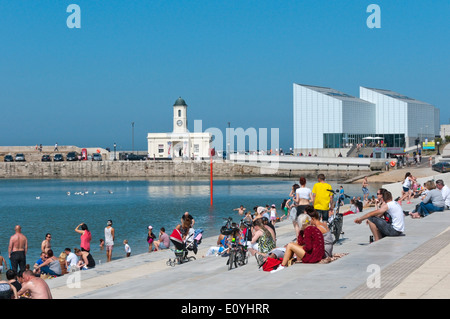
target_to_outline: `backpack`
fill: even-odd
[[[267,258],[262,267],[264,271],[270,271],[275,269],[281,264],[283,259],[281,258]]]

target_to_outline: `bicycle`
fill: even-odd
[[[343,214],[339,212],[340,208],[340,206],[342,206],[344,202],[344,198],[349,198],[351,197],[345,194],[341,194],[340,195],[338,190],[336,190],[336,192],[332,190],[327,190],[330,192],[334,194],[338,193],[339,195],[339,196],[336,202],[333,212],[333,217],[330,222],[329,220],[328,223],[328,229],[329,227],[331,233],[333,234],[334,238],[333,244],[337,243],[341,235],[345,233],[342,231],[343,227]]]
[[[239,244],[239,238],[236,237],[239,232],[239,227],[233,227],[231,218],[228,217],[226,225],[221,228],[221,232],[223,235],[230,236],[231,234],[231,242],[229,248],[227,249],[228,253],[228,261],[227,259],[228,270],[230,270],[234,267],[237,268],[240,266],[246,265],[248,262],[248,256],[246,244],[245,245]],[[247,242],[247,238],[249,233],[247,229],[245,243]],[[242,220],[240,226],[243,222]],[[245,226],[249,227],[248,225]]]

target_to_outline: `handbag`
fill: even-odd
[[[391,215],[387,212],[386,211],[383,215],[383,217],[388,224],[391,224],[392,223],[392,219]]]

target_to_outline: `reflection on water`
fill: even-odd
[[[161,185],[149,184],[147,187],[147,191],[149,196],[155,198],[172,198],[170,197],[179,198],[186,198],[194,196],[210,196],[210,187],[209,182],[201,184],[197,183],[195,184],[182,182],[180,183],[173,184],[167,185]]]
[[[284,198],[287,198],[293,184],[299,182],[295,179],[255,178],[247,179],[214,180],[214,204],[210,207],[210,182],[205,179],[189,179],[103,180],[0,180],[0,252],[6,258],[9,238],[13,234],[15,225],[20,224],[29,241],[29,250],[27,262],[32,265],[39,257],[40,245],[47,232],[52,233],[52,243],[55,253],[59,254],[65,248],[79,247],[79,235],[73,229],[83,221],[87,224],[93,235],[92,246],[92,253],[96,259],[105,262],[105,252],[99,250],[99,239],[103,238],[107,220],[112,219],[117,234],[112,258],[124,257],[125,253],[123,247],[123,240],[128,239],[133,254],[146,253],[148,248],[146,241],[148,225],[152,225],[156,235],[162,226],[170,234],[186,210],[194,216],[197,227],[203,228],[207,237],[218,235],[218,230],[226,218],[230,216],[238,220],[238,214],[232,210],[242,204],[249,210],[258,205],[274,204],[279,208]],[[346,193],[352,196],[362,196],[361,184],[345,185]],[[380,185],[372,185],[370,190],[372,196]],[[308,181],[307,186],[312,188],[315,181]],[[339,185],[331,183],[333,189],[337,189]]]

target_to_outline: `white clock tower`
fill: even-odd
[[[189,132],[187,124],[187,105],[184,99],[180,97],[175,102],[173,106],[173,131],[170,133],[148,133],[147,137],[148,145],[148,157],[151,159],[158,159],[163,158],[176,160],[181,158],[186,159],[193,159],[200,160],[209,158],[210,154],[209,151],[211,146],[212,136],[211,132]]]
[[[173,133],[184,133],[188,132],[187,127],[187,105],[185,101],[185,100],[180,97],[175,102],[173,106]]]

